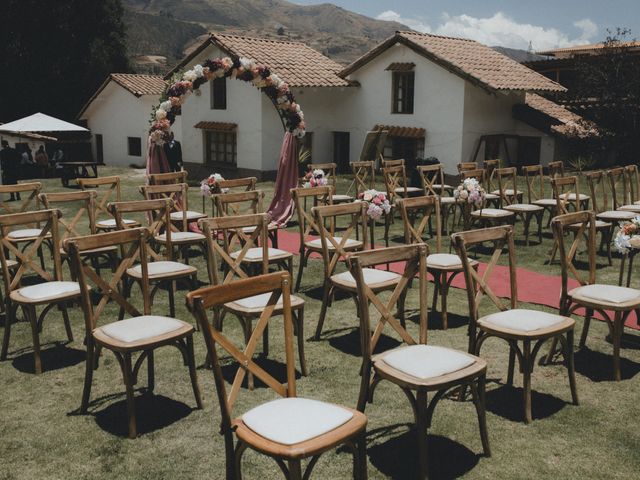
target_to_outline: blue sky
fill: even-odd
[[[486,44],[527,49],[530,43],[534,51],[574,45],[599,42],[606,37],[608,29],[619,27],[631,28],[631,37],[640,38],[640,0],[527,0],[393,0],[333,0],[329,2],[350,10],[375,18],[398,21],[416,30],[441,34],[471,38]],[[318,0],[292,0],[299,4],[318,4]]]

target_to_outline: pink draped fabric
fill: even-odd
[[[165,173],[169,172],[169,166],[164,149],[150,140],[148,142],[148,150],[146,166],[146,174]]]
[[[267,211],[271,216],[272,222],[276,223],[280,226],[285,226],[293,214],[294,204],[291,196],[290,189],[295,188],[298,183],[298,143],[296,137],[290,132],[286,132],[283,140],[274,190],[274,197]]]

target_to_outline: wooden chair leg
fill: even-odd
[[[170,281],[168,286],[169,304],[169,316],[173,318],[174,318],[176,314],[175,311],[175,290],[176,288],[175,281]]]
[[[95,361],[94,357],[95,353],[95,346],[92,340],[87,340],[87,350],[85,366],[85,376],[82,397],[80,411],[81,413],[86,414],[88,410],[91,390],[93,373],[95,366]]]
[[[303,480],[301,464],[301,460],[297,459],[288,461],[289,469],[289,480]]]
[[[612,335],[613,349],[613,363],[614,377],[616,381],[621,381],[620,359],[620,355],[621,339],[623,330],[623,326],[624,318],[623,312],[615,312],[613,323]]]
[[[33,345],[34,353],[34,369],[36,374],[41,374],[42,372],[41,354],[39,336],[36,311],[35,306],[27,305],[22,307],[25,315],[28,319],[30,323],[32,332]]]
[[[354,457],[354,470],[353,472],[354,480],[367,480],[368,476],[367,469],[366,442],[366,434],[364,431],[357,439],[354,443],[355,443]]]
[[[305,251],[304,249],[300,251],[299,257],[299,261],[298,272],[294,291],[297,292],[299,291],[300,285],[302,278],[304,268],[306,264],[307,259],[310,254],[310,251]]]
[[[566,333],[566,342],[564,356],[567,366],[570,387],[572,398],[574,405],[578,405],[579,403],[575,374],[574,349],[573,345],[574,343],[574,330],[572,329]]]
[[[193,339],[192,334],[186,337],[187,356],[189,372],[191,382],[196,402],[197,408],[202,409],[203,407],[201,395],[198,381],[197,377],[195,359],[193,343]]]
[[[551,346],[547,355],[543,361],[544,366],[545,365],[549,365],[552,361],[557,349],[558,337],[554,337],[551,342]]]
[[[297,334],[298,350],[301,372],[302,376],[308,376],[309,374],[307,366],[305,353],[304,348],[305,341],[304,334],[304,306],[298,310],[296,314],[297,326]]]
[[[416,399],[417,403],[417,409],[416,430],[418,447],[419,473],[420,480],[428,478],[428,460],[427,431],[428,427],[427,422],[427,415],[428,397],[426,391],[418,390]]]
[[[7,357],[11,330],[11,325],[15,319],[15,316],[17,307],[7,300],[5,303],[5,313],[4,332],[3,339],[2,348],[0,352],[0,360],[4,361]]]
[[[136,438],[137,434],[135,403],[133,383],[133,375],[131,357],[131,353],[122,353],[121,365],[123,374],[123,379],[125,384],[128,419],[128,432],[131,439]]]
[[[507,382],[508,385],[513,385],[514,374],[515,364],[516,351],[515,350],[512,346],[510,346],[509,357],[508,369]]]
[[[585,347],[589,329],[590,325],[591,318],[593,314],[593,309],[586,309],[586,313],[585,316],[579,344],[579,348],[582,349]]]
[[[147,388],[148,392],[153,392],[155,387],[155,380],[154,357],[154,351],[150,350],[147,354],[147,373],[148,379]]]
[[[326,280],[323,289],[323,296],[321,310],[319,319],[314,337],[314,340],[319,341],[322,330],[323,324],[325,320],[327,309],[332,293],[333,288]]]
[[[471,383],[470,386],[471,391],[477,414],[481,440],[483,447],[483,452],[486,457],[490,457],[491,455],[488,433],[486,422],[486,375],[481,375],[476,381]]]
[[[73,333],[71,328],[70,319],[69,320],[67,305],[63,303],[63,304],[58,305],[62,313],[66,332],[67,336],[69,342],[72,342],[74,340]]]
[[[531,373],[532,367],[531,348],[531,344],[530,340],[524,340],[523,351],[523,359],[521,367],[523,372],[523,389],[524,411],[525,423],[532,423],[531,398]]]
[[[447,280],[447,273],[442,271],[442,278],[440,282],[441,292],[441,311],[442,325],[444,330],[448,330],[447,300],[448,293],[449,283]]]

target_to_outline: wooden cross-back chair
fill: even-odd
[[[264,193],[262,190],[251,190],[251,191],[224,193],[212,195],[213,202],[215,205],[215,216],[258,214],[264,213],[263,203]],[[275,223],[269,223],[268,228],[268,235],[274,248],[278,248],[278,225]],[[250,233],[252,227],[246,227],[244,233]]]
[[[583,211],[585,206],[584,202],[578,200],[582,194],[579,193],[579,181],[577,176],[568,176],[566,177],[557,177],[551,179],[552,190],[557,203],[556,208],[557,214],[561,215],[573,212]],[[611,235],[612,224],[596,218],[595,225],[595,230],[601,234],[600,250],[606,249],[609,265],[612,265],[611,246],[607,240]],[[551,254],[550,263],[554,261],[558,246],[557,242],[554,238],[554,243]],[[579,226],[569,227],[575,233],[579,228]]]
[[[380,157],[381,161],[381,167],[382,169],[386,168],[390,168],[400,166],[405,166],[405,160],[403,159],[384,159],[382,155],[382,153]]]
[[[356,292],[355,280],[348,270],[337,274],[336,268],[345,261],[347,253],[363,249],[366,244],[366,204],[362,202],[355,202],[351,204],[320,206],[312,209],[316,224],[319,229],[324,270],[323,296],[320,314],[314,338],[319,341],[327,311],[333,300],[336,290],[341,290],[355,298]],[[391,271],[367,269],[364,274],[370,287],[376,292],[393,289],[401,276]],[[341,232],[339,237],[335,235],[334,226],[341,221],[349,226]],[[358,230],[361,234],[362,243],[353,238]]]
[[[87,178],[79,178],[76,180],[82,191],[91,190],[96,191],[95,211],[94,215],[96,228],[97,231],[104,231],[113,230],[117,228],[115,220],[107,208],[108,203],[121,201],[121,185],[119,176],[107,176],[109,177]],[[132,227],[139,227],[140,223],[133,220],[125,219],[123,220]],[[98,195],[101,188],[102,194]],[[100,216],[107,218],[99,219]]]
[[[640,290],[625,287],[596,283],[596,221],[594,213],[590,211],[581,211],[557,216],[552,221],[554,236],[559,246],[561,269],[562,287],[560,301],[560,313],[567,316],[575,313],[578,308],[585,308],[585,318],[579,345],[583,349],[587,338],[590,321],[595,310],[606,320],[613,346],[613,372],[615,380],[621,380],[620,357],[620,350],[625,321],[632,311],[640,318]],[[576,257],[580,243],[586,240],[588,271],[584,272],[579,271],[576,265]],[[577,225],[579,229],[572,241],[569,245],[566,233],[575,229]],[[569,290],[569,276],[573,276],[581,286]],[[548,358],[553,354],[553,346]]]
[[[351,194],[353,189],[353,193],[356,198],[366,190],[370,190],[375,188],[375,161],[371,160],[372,161],[359,161],[351,162],[351,168],[353,175],[353,179],[346,193],[347,195]]]
[[[464,202],[458,202],[461,209],[464,222],[464,229],[467,230],[473,228],[474,223],[478,223],[481,227],[498,225],[505,223],[514,223],[515,215],[513,212],[500,208],[500,197],[499,193],[491,192],[485,193],[485,204],[479,210],[474,210],[471,204]],[[486,170],[478,168],[476,169],[464,170],[460,172],[461,182],[469,178],[475,178],[487,191],[486,180]],[[486,208],[487,205],[492,205],[492,207]]]
[[[320,205],[332,205],[332,195],[333,189],[329,186],[320,186],[322,187],[299,188],[291,189],[291,193],[297,215],[300,240],[299,241],[299,264],[297,277],[294,291],[299,291],[304,269],[307,265],[308,258],[313,253],[321,254],[322,250],[321,240],[317,237],[319,229],[311,212],[306,209],[307,199],[313,199],[313,206]],[[364,244],[361,241],[357,247],[363,248]]]
[[[630,204],[636,205],[640,205],[640,176],[637,165],[633,164],[625,166],[625,174],[629,191],[630,197]]]
[[[12,323],[16,321],[17,308],[21,308],[24,317],[30,324],[33,342],[34,372],[39,375],[42,371],[41,351],[39,337],[45,317],[56,305],[62,313],[68,341],[74,341],[67,311],[68,302],[78,297],[80,293],[78,283],[63,280],[60,251],[57,247],[52,249],[52,263],[50,271],[35,260],[44,241],[51,239],[54,245],[59,245],[58,222],[61,215],[59,210],[50,209],[33,212],[15,213],[0,216],[0,261],[5,293],[5,310],[4,333],[0,360],[6,360],[8,351]],[[40,232],[25,249],[19,249],[9,235],[10,231],[20,229],[35,222],[41,225]],[[41,306],[45,307],[38,316],[37,308]]]
[[[452,196],[445,195],[453,191],[453,187],[444,183],[444,172],[441,164],[434,165],[425,165],[417,166],[417,170],[420,177],[424,196],[437,196],[440,200],[440,213],[442,216],[442,224],[446,227],[446,231],[449,232],[449,215],[453,214],[452,223],[455,223],[455,216],[457,205],[456,199]],[[432,228],[429,222],[430,232]]]
[[[481,168],[476,168],[472,169],[463,169],[460,173],[460,180],[462,183],[465,179],[472,178],[476,178],[480,184],[484,187],[486,192],[485,199],[486,204],[494,207],[499,209],[500,202],[500,198],[499,193],[492,193],[488,187],[487,182],[487,175],[485,170]]]
[[[464,270],[460,258],[456,254],[440,253],[441,249],[440,198],[436,196],[425,196],[399,200],[398,203],[403,221],[405,240],[406,244],[426,243],[426,230],[432,216],[436,218],[435,239],[435,252],[427,257],[427,270],[432,276],[434,280],[434,289],[432,305],[432,311],[436,310],[438,295],[441,295],[441,314],[442,328],[446,330],[448,326],[447,297],[451,283],[456,276]],[[473,261],[477,269],[478,262]]]
[[[569,317],[547,313],[542,311],[518,308],[515,247],[513,226],[501,226],[480,230],[453,234],[453,240],[464,267],[470,318],[469,329],[469,352],[479,355],[482,345],[488,338],[497,337],[507,342],[510,348],[507,384],[513,385],[514,368],[516,357],[523,376],[523,387],[524,419],[526,424],[532,422],[531,399],[531,375],[535,365],[535,359],[543,343],[550,339],[558,339],[562,345],[564,358],[566,362],[573,404],[579,404],[575,380],[573,349],[573,340],[575,321]],[[496,294],[490,284],[491,275],[496,269],[505,249],[508,256],[508,265],[510,288],[510,300],[507,305]],[[486,242],[494,242],[494,249],[489,262],[481,275],[469,262],[468,249]],[[486,297],[498,309],[497,313],[480,316],[479,306]]]
[[[256,190],[257,178],[255,177],[243,177],[245,178],[230,179],[226,179],[218,181],[220,188],[220,194],[244,192]],[[216,211],[215,196],[212,195],[208,197],[211,202],[211,211],[213,217],[220,216]],[[206,213],[205,202],[207,197],[203,194],[202,198],[203,206],[202,211]]]
[[[618,167],[607,171],[607,176],[612,197],[612,206],[614,210],[636,213],[640,213],[640,205],[636,205],[633,199],[634,194],[632,177],[633,173],[629,174],[628,172],[633,172],[633,166],[637,170],[637,166],[633,165],[631,170],[627,167]]]
[[[278,262],[278,250],[267,247],[267,229],[270,219],[269,214],[255,214],[204,219],[199,222],[207,239],[210,280],[211,285],[227,284],[252,276],[269,273],[269,265]],[[262,295],[249,297],[223,305],[221,311],[214,311],[215,328],[221,330],[224,316],[227,312],[239,318],[247,343],[251,337],[253,320],[260,316],[266,305],[269,296]],[[302,298],[291,295],[291,307],[294,317],[302,375],[308,375],[304,353],[304,308],[305,302]],[[263,354],[268,356],[268,330],[266,328],[263,336]],[[222,246],[216,239],[216,232],[221,232],[223,239]],[[278,303],[274,315],[282,314],[282,304]],[[249,387],[253,389],[253,377],[249,375]],[[252,227],[249,233],[243,233],[247,227]],[[230,236],[229,231],[239,233]],[[283,270],[290,270],[285,264]],[[251,268],[244,268],[248,264]]]
[[[374,390],[381,380],[387,380],[401,388],[409,400],[415,417],[418,452],[417,459],[419,474],[415,477],[423,479],[428,477],[427,430],[430,426],[435,407],[445,394],[455,388],[470,386],[476,408],[484,454],[490,457],[490,450],[486,424],[485,389],[487,363],[482,359],[473,355],[448,348],[427,344],[427,258],[428,250],[425,244],[416,244],[348,254],[348,262],[351,273],[356,280],[359,309],[361,348],[363,359],[360,388],[357,409],[364,413],[367,401],[372,403]],[[378,267],[385,263],[404,264],[404,270],[390,297],[383,299],[370,287],[363,272]],[[418,288],[419,335],[417,340],[407,331],[393,310],[402,311],[407,290],[417,274]],[[393,349],[373,354],[386,326],[401,339],[403,345]],[[430,402],[428,396],[434,394]]]
[[[180,170],[182,171],[164,173],[148,174],[147,177],[149,185],[177,184],[187,183],[187,179],[188,173],[186,170]]]
[[[565,177],[564,163],[561,161],[553,161],[549,162],[547,166],[549,175],[550,178]]]
[[[499,192],[502,209],[513,212],[517,216],[521,217],[524,224],[525,244],[529,247],[529,236],[531,220],[535,217],[538,225],[538,242],[542,244],[542,219],[545,209],[541,206],[529,203],[522,203],[518,199],[517,190],[517,172],[515,167],[507,167],[505,168],[496,168],[495,173],[498,180]]]
[[[181,262],[173,261],[173,237],[183,232],[173,232],[170,214],[173,208],[171,199],[163,199],[119,202],[110,203],[108,207],[115,219],[119,230],[129,229],[129,225],[124,223],[122,219],[138,214],[147,219],[150,233],[148,240],[150,247],[147,251],[152,261],[148,263],[147,273],[148,281],[153,287],[150,294],[150,300],[152,303],[155,295],[160,288],[166,286],[168,291],[169,301],[169,316],[175,316],[175,293],[177,280],[188,280],[192,289],[197,287],[197,268]],[[141,265],[137,265],[127,270],[127,279],[124,292],[126,298],[130,293],[134,282],[142,286],[143,276]]]
[[[59,243],[53,247],[58,248],[63,261],[68,261],[68,256],[61,244],[68,238],[97,234],[95,216],[96,210],[95,205],[97,194],[94,190],[56,193],[40,193],[40,200],[46,209],[58,208],[64,211],[58,222],[58,226],[61,230],[59,237]],[[117,255],[117,249],[113,247],[105,247],[83,252],[84,256],[91,258],[94,265],[99,266],[101,257],[108,262],[109,268],[113,268]],[[75,272],[71,269],[72,275],[75,276]],[[68,211],[65,215],[64,210]]]
[[[564,163],[561,161],[555,161],[548,164],[548,170],[550,179],[560,179],[565,177]],[[574,192],[562,192],[559,194],[563,197],[568,196],[572,202],[579,198],[582,210],[587,210],[589,206],[590,197],[589,196],[578,191]]]
[[[336,204],[352,202],[355,198],[348,194],[337,194],[337,175],[336,171],[337,167],[336,163],[310,163],[307,170],[311,171],[318,169],[322,170],[325,174],[325,178],[327,179],[327,185],[331,186],[333,187],[332,202]]]
[[[456,165],[458,173],[461,174],[465,171],[471,170],[475,170],[479,168],[479,166],[477,162],[461,162]]]
[[[198,408],[202,408],[202,404],[197,379],[192,336],[195,328],[188,323],[174,318],[152,315],[148,277],[147,246],[149,231],[144,227],[69,239],[65,240],[64,247],[71,258],[79,280],[86,332],[86,344],[87,350],[84,385],[80,410],[83,414],[88,411],[94,370],[103,347],[114,353],[122,372],[126,393],[129,438],[135,438],[137,434],[134,389],[140,368],[147,359],[148,379],[147,392],[153,392],[155,384],[154,369],[154,350],[163,346],[170,345],[178,348],[189,371],[192,386]],[[112,247],[124,252],[111,278],[105,278],[83,259],[82,251]],[[141,267],[142,309],[137,308],[122,293],[126,272],[133,268],[137,261]],[[119,320],[105,323],[99,320],[114,316],[107,307],[110,303],[120,307]],[[130,318],[123,320],[125,310]]]
[[[409,186],[408,183],[405,166],[403,165],[396,166],[384,167],[382,170],[383,177],[385,185],[388,200],[393,206],[397,198],[406,198],[412,195],[418,195],[422,192],[421,188]]]
[[[488,191],[493,191],[493,182],[495,178],[496,169],[499,169],[501,166],[501,159],[490,159],[484,161],[483,166],[487,176],[487,187]]]
[[[274,459],[286,478],[292,480],[308,479],[320,455],[324,452],[343,444],[354,447],[354,479],[367,479],[366,443],[365,438],[366,416],[356,410],[328,403],[296,397],[296,386],[290,284],[290,275],[284,271],[242,280],[228,284],[206,287],[188,294],[187,300],[189,308],[200,325],[212,364],[221,419],[220,432],[224,437],[226,460],[226,480],[241,479],[242,456],[248,447]],[[251,337],[243,350],[208,322],[208,311],[250,296],[266,296],[267,300]],[[256,363],[253,358],[260,337],[279,308],[284,318],[284,347],[286,362],[286,383],[282,383]],[[234,420],[234,408],[242,391],[241,387],[245,377],[249,373],[255,376],[278,395],[278,399],[256,406]],[[219,348],[225,350],[238,367],[231,386],[227,386],[220,363]],[[310,459],[304,471],[301,462],[306,459]]]
[[[555,198],[550,198],[545,196],[545,177],[542,165],[530,165],[521,167],[527,184],[527,195],[528,203],[542,207],[549,212],[549,219],[547,225],[549,227],[551,219],[555,214],[556,204]]]

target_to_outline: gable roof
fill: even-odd
[[[117,84],[135,96],[140,97],[146,95],[161,95],[168,86],[162,76],[156,75],[135,74],[111,73],[97,90],[83,106],[76,118],[80,119],[91,104],[111,81]]]
[[[560,92],[566,91],[565,87],[526,67],[493,49],[473,40],[406,31],[398,31],[395,35],[386,40],[345,68],[340,72],[340,76],[345,77],[352,73],[397,43],[404,45],[455,74],[490,91],[537,91]]]
[[[558,57],[566,57],[575,54],[598,54],[607,47],[604,42],[594,44],[589,44],[566,47],[536,52],[536,54],[540,55]],[[636,50],[640,49],[640,41],[621,42],[615,43],[615,47],[620,48],[627,48],[631,50]]]
[[[563,106],[534,93],[527,93],[525,97],[525,104],[514,107],[514,116],[519,119],[531,125],[535,128],[546,130],[563,135],[572,135],[585,136],[598,133],[596,125],[573,112]],[[537,114],[533,116],[528,113],[532,110]]]
[[[266,66],[292,87],[340,87],[351,86],[349,82],[338,75],[343,66],[337,63],[301,42],[284,41],[227,34],[211,33],[205,41],[166,74],[165,80],[184,67],[206,48],[210,45],[216,46],[232,57],[246,57]]]

